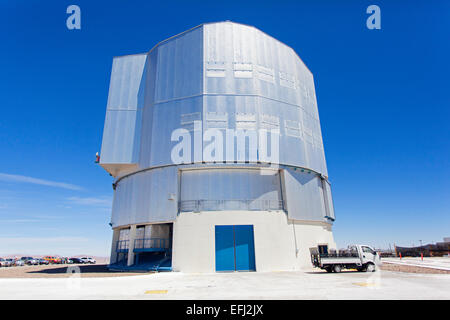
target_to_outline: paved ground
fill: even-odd
[[[388,263],[393,263],[401,265],[414,266],[425,268],[430,268],[450,271],[450,258],[446,257],[424,257],[423,260],[419,257],[418,258],[414,257],[408,257],[406,258],[383,258],[382,261]]]
[[[420,274],[385,271],[380,271],[373,273],[364,273],[348,271],[337,274],[313,271],[309,272],[236,273],[199,274],[167,273],[159,273],[122,277],[79,278],[75,276],[68,278],[62,278],[0,279],[0,299],[450,299],[450,275],[442,274]]]

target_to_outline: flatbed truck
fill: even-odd
[[[319,252],[318,248],[310,248],[311,256],[311,260],[314,267],[320,268],[329,272],[334,272],[339,273],[343,269],[356,269],[361,272],[374,272],[381,263],[379,254],[372,248],[366,245],[350,245],[347,250],[341,250],[338,252]]]

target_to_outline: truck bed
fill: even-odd
[[[342,257],[336,256],[338,257],[321,257],[320,259],[320,263],[321,265],[334,264],[341,264],[345,265],[348,264],[352,264],[361,265],[361,261],[359,257]]]

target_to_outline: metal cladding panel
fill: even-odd
[[[106,115],[101,154],[101,164],[130,164],[137,163],[140,147],[140,136],[141,120],[142,110],[107,110]]]
[[[172,149],[176,143],[171,141],[171,134],[176,129],[189,127],[187,119],[191,113],[195,119],[201,120],[203,111],[203,99],[201,95],[203,91],[203,28],[197,28],[178,36],[174,37],[157,46],[149,55],[147,64],[145,105],[142,129],[141,151],[139,165],[142,168],[161,165],[172,164],[171,155]]]
[[[311,73],[293,50],[289,47],[253,27],[227,22],[204,25],[204,74],[206,101],[205,112],[215,112],[227,118],[226,128],[236,129],[236,115],[240,113],[256,119],[253,129],[280,129],[280,163],[295,166],[306,167],[323,174],[327,175],[321,132],[314,89],[314,81]]]
[[[283,102],[300,105],[300,91],[295,89],[300,78],[304,81],[312,81],[312,77],[307,75],[301,76],[301,73],[310,73],[302,63],[298,64],[299,59],[293,50],[275,39],[252,27],[226,22],[222,23],[208,24],[204,26],[205,46],[204,50],[205,70],[205,94],[247,94],[260,95]]]
[[[334,207],[332,198],[331,187],[329,182],[327,181],[323,181],[324,193],[325,202],[327,211],[327,216],[333,220],[335,220]]]
[[[142,115],[141,110],[143,105],[144,91],[143,77],[145,66],[146,54],[114,58],[113,63],[105,122],[101,154],[101,164],[126,164],[137,163],[140,146],[141,117]]]
[[[261,171],[256,169],[217,169],[185,170],[182,171],[181,180],[181,201],[192,200],[269,200],[279,201],[282,200],[281,196],[280,179],[279,174],[267,175],[261,174]]]
[[[177,129],[183,128],[187,130],[191,133],[191,137],[193,138],[193,121],[197,120],[201,121],[202,117],[203,103],[203,96],[173,100],[163,103],[156,104],[150,108],[145,109],[144,114],[146,115],[145,122],[152,121],[151,125],[147,125],[145,134],[142,135],[142,149],[140,161],[140,166],[143,168],[160,165],[173,164],[171,157],[172,148],[179,142],[176,141],[172,142],[171,139],[172,132]],[[193,139],[191,144],[192,148],[194,147]],[[193,156],[193,149],[191,152]]]
[[[139,101],[139,93],[142,92],[143,84],[142,83],[147,54],[137,54],[135,55],[131,55],[119,57],[114,57],[113,62],[107,107],[108,110],[135,110],[142,107],[142,101]]]
[[[203,28],[197,28],[178,36],[170,39],[164,42],[157,47],[156,66],[151,72],[155,72],[155,94],[153,103],[156,103],[173,99],[187,97],[202,94],[203,84],[202,70],[203,70]]]
[[[313,221],[324,221],[327,215],[322,187],[322,180],[317,174],[303,172],[296,170],[285,169],[283,172],[285,192],[285,196],[287,204],[288,217],[291,219]]]
[[[178,172],[176,167],[167,167],[141,172],[122,179],[116,187],[112,211],[112,221],[113,227],[124,225],[154,222],[166,222],[175,221],[177,214]]]
[[[280,150],[279,157],[279,162],[283,164],[295,166],[309,167],[310,164],[308,155],[303,137],[303,133],[302,116],[301,109],[296,106],[261,97],[257,100],[259,101],[260,115],[259,128],[268,128],[280,130],[279,146]],[[310,168],[314,170],[315,168]]]

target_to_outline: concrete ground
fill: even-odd
[[[381,270],[374,273],[364,273],[349,271],[337,274],[318,271],[304,272],[239,273],[192,274],[174,273],[158,273],[120,277],[80,277],[75,274],[68,278],[0,278],[0,299],[200,299],[355,299],[450,299],[450,274],[421,274],[385,271]]]
[[[383,258],[382,260],[383,262],[399,264],[401,265],[416,266],[424,268],[430,268],[450,271],[450,257],[424,257],[423,260],[419,257],[407,257],[402,259],[398,258]]]

